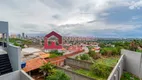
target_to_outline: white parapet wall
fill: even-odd
[[[27,72],[26,74],[25,72],[21,70],[18,70],[13,72],[0,76],[0,80],[35,80],[32,78],[28,75],[27,76]]]
[[[20,70],[21,70],[21,48],[13,45],[12,44],[8,44],[7,47],[7,51],[10,61],[13,71]]]
[[[124,70],[133,74],[141,78],[142,78],[142,53],[138,52],[131,51],[127,50],[121,50],[121,54],[122,54],[126,55],[124,57],[124,64],[125,62],[124,66]]]
[[[120,79],[122,75],[123,71],[126,71],[131,73],[137,76],[141,79],[142,79],[142,53],[138,52],[131,51],[122,49],[121,52],[122,55],[117,64],[114,68],[110,75],[109,76],[107,80],[120,80]]]
[[[121,76],[123,72],[124,66],[124,55],[121,55],[121,56],[118,62],[109,76],[107,80],[120,80]]]

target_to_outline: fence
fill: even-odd
[[[74,58],[68,58],[65,60],[65,64],[73,67],[77,67],[89,70],[91,66],[92,64],[93,66],[93,63],[85,61],[73,59]]]
[[[59,69],[63,71],[69,76],[70,76],[71,80],[95,80],[95,79],[82,75],[77,73],[70,70],[59,67],[56,68]]]

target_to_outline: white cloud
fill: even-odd
[[[132,1],[130,6],[128,7],[131,9],[136,9],[134,8],[139,9],[142,7],[142,0],[138,0],[140,1]]]
[[[1,0],[0,5],[0,20],[8,21],[10,25],[10,32],[15,33],[27,32],[30,33],[34,32],[36,33],[40,33],[44,32],[44,33],[52,31],[50,30],[55,30],[63,34],[68,35],[77,35],[81,32],[85,34],[89,33],[89,31],[98,30],[108,29],[119,30],[130,30],[135,28],[134,26],[130,25],[126,25],[122,24],[118,25],[108,24],[103,21],[104,20],[93,23],[87,23],[90,21],[95,21],[99,20],[98,14],[102,14],[104,16],[111,15],[108,13],[104,13],[104,11],[116,6],[128,6],[129,4],[129,0],[123,1],[125,0]],[[137,4],[134,5],[138,5],[138,2]]]

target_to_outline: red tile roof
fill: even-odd
[[[53,64],[58,65],[56,66],[61,65],[59,64],[65,61],[63,60],[70,56],[72,56],[79,53],[83,51],[83,48],[82,50],[76,51],[70,54],[66,54],[66,55],[54,58],[45,59],[41,58],[35,58],[30,60],[26,62],[26,67],[22,69],[26,72],[28,72],[39,68],[45,64],[43,63],[51,62]]]
[[[36,58],[32,59],[26,62],[26,67],[22,69],[26,72],[30,72],[29,71],[37,69],[41,67],[41,65],[42,67],[44,63],[47,63],[47,61],[43,59],[39,58]]]

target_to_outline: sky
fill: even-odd
[[[11,34],[18,34],[23,32],[27,34],[44,34],[48,33],[52,31],[55,31],[65,36],[84,36],[105,37],[125,37],[142,38],[142,0],[0,0],[0,21],[5,21],[9,22],[9,29]]]

